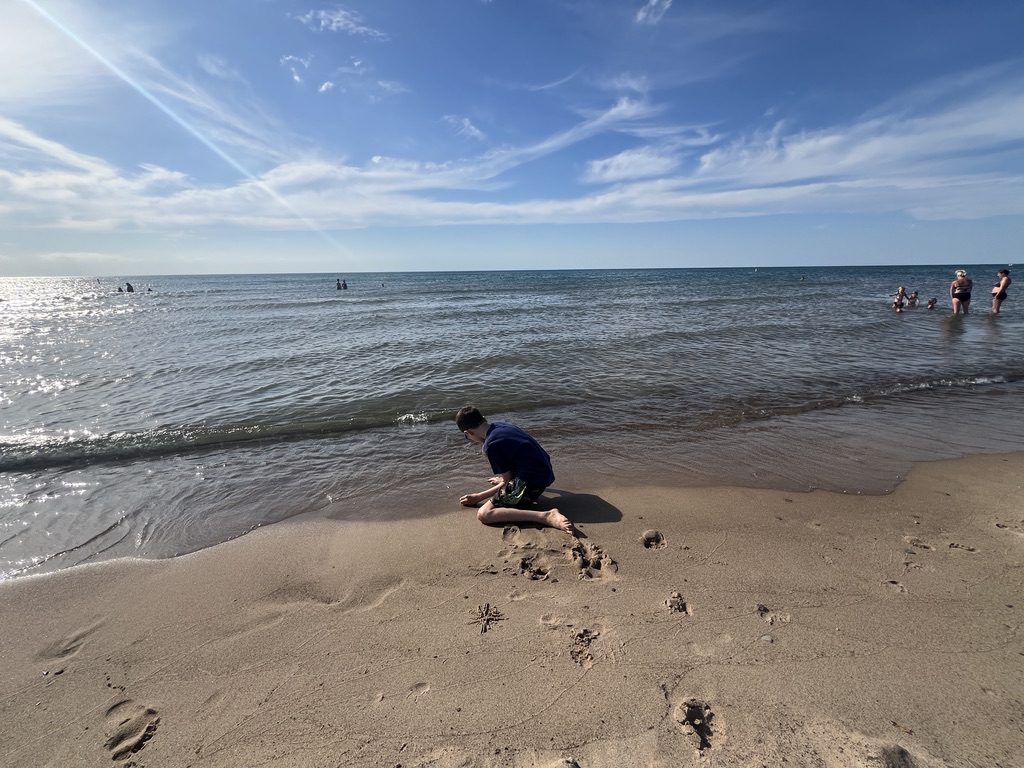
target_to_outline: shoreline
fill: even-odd
[[[180,766],[332,765],[549,766],[697,765],[711,757],[716,765],[815,764],[904,766],[1017,765],[1024,711],[1024,645],[1020,633],[1024,586],[1024,452],[919,463],[892,493],[879,496],[742,488],[597,487],[549,499],[576,521],[584,536],[577,542],[549,529],[481,527],[468,509],[387,523],[294,519],[176,559],[108,561],[0,582],[3,699],[0,710],[0,764]]]

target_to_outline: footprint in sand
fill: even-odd
[[[994,523],[997,529],[1008,531],[1020,535],[1024,535],[1024,520],[1018,521],[1007,521]]]
[[[919,538],[907,535],[903,537],[904,541],[912,547],[916,549],[927,551],[933,551],[934,547],[928,544]],[[907,554],[915,554],[909,552]]]
[[[122,700],[109,708],[106,713],[109,737],[105,743],[113,761],[123,761],[142,750],[156,734],[160,719],[155,709],[135,704],[130,700]]]
[[[523,575],[532,580],[546,580],[551,572],[549,567],[540,563],[537,555],[528,555],[518,558],[517,565],[517,570],[518,574]]]
[[[101,626],[103,622],[97,622],[92,625],[76,631],[50,644],[39,652],[38,657],[42,661],[64,660],[76,655],[85,643],[87,638]]]
[[[429,683],[421,682],[423,683],[418,683],[410,687],[409,693],[408,697],[418,699],[429,691],[430,687]]]
[[[504,571],[526,576],[532,580],[547,580],[551,572],[550,554],[539,549],[537,545],[516,526],[506,526],[503,530],[502,539],[508,546],[499,553],[505,564]]]
[[[574,662],[588,669],[593,666],[594,658],[590,648],[595,639],[600,635],[600,631],[596,629],[583,629],[573,634],[572,643],[570,649],[570,656]]]
[[[686,700],[678,705],[675,710],[674,717],[679,724],[684,735],[697,751],[703,754],[712,747],[711,741],[715,733],[715,716],[709,704],[695,698]]]
[[[975,547],[953,542],[948,545],[949,549],[954,550],[958,550],[966,552],[973,553],[977,551]]]
[[[693,612],[692,608],[683,598],[679,592],[672,592],[669,598],[664,601],[665,605],[671,613],[682,613],[687,616],[692,616]]]
[[[587,579],[607,577],[617,571],[617,563],[598,546],[577,539],[568,552],[568,558],[578,570],[580,579]]]
[[[792,620],[790,614],[778,614],[763,604],[757,604],[756,609],[757,613],[767,624],[772,625],[779,623],[788,623]]]
[[[540,618],[540,623],[545,629],[552,630],[560,629],[565,623],[563,619],[552,614],[545,613]]]
[[[888,580],[884,583],[895,591],[901,593],[905,593],[909,590],[900,582],[896,580]]]
[[[659,549],[667,547],[667,541],[661,532],[653,529],[643,531],[640,538],[641,542],[645,548],[652,549]]]

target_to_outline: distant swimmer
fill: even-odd
[[[931,297],[928,301],[926,307],[927,310],[932,310],[936,308],[937,302],[937,297]]]
[[[336,290],[342,290],[342,286],[341,281],[339,278],[336,282]]]
[[[892,306],[892,308],[898,311],[901,311],[906,302],[906,292],[904,286],[900,285],[894,295],[894,300]]]
[[[135,292],[134,288],[130,282],[126,282],[126,292],[131,293]]]
[[[919,306],[920,299],[919,298],[919,293],[915,290],[908,296],[907,301],[907,306],[911,308],[915,308]]]
[[[992,290],[993,299],[992,300],[992,314],[998,314],[1002,303],[1007,297],[1006,289],[1008,288],[1012,281],[1009,275],[1010,273],[1008,269],[1002,269],[997,272],[998,281],[994,286]]]
[[[119,285],[118,284],[117,291],[117,292],[122,293],[124,292],[123,288]]]
[[[950,285],[950,295],[952,302],[954,315],[961,313],[965,315],[968,313],[973,283],[967,276],[967,272],[962,269],[955,271],[955,278]]]
[[[347,282],[344,280],[337,280],[336,285],[336,290],[348,290]]]

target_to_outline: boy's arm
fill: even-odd
[[[473,494],[467,494],[461,497],[460,503],[466,506],[475,506],[492,497],[499,491],[503,483],[512,479],[512,472],[507,472],[500,475],[490,478],[491,487],[486,490]]]

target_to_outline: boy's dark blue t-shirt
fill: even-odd
[[[493,471],[497,476],[511,471],[513,478],[519,478],[532,487],[546,488],[554,482],[554,474],[549,456],[534,438],[520,428],[506,422],[496,421],[489,426],[483,448]]]

